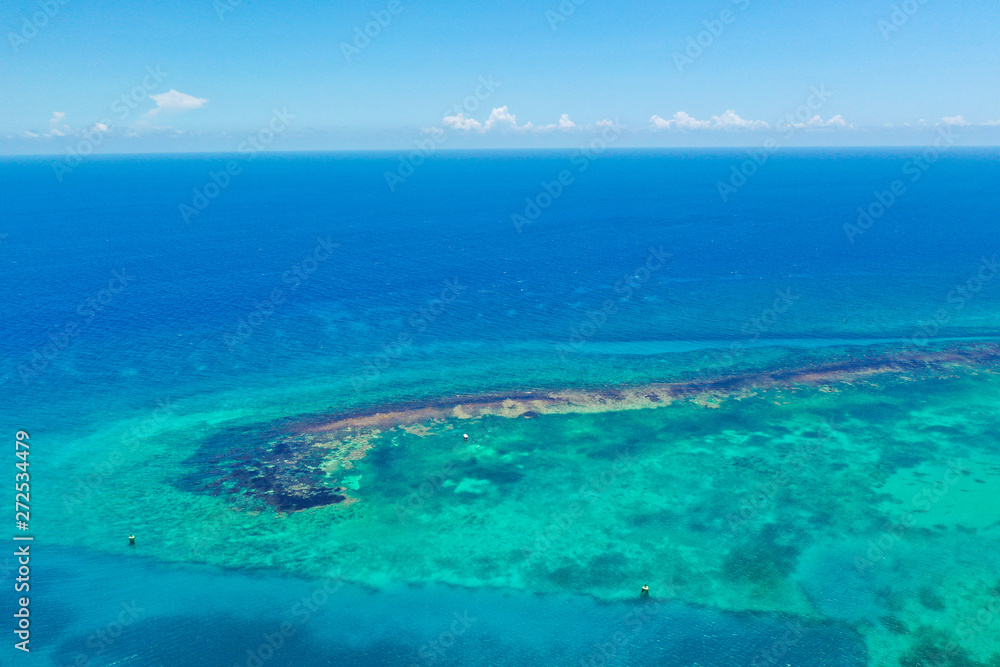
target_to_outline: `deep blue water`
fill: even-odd
[[[512,345],[536,344],[542,360],[559,356],[554,344],[565,341],[610,297],[619,308],[587,343],[735,341],[750,339],[858,339],[908,337],[940,307],[952,315],[939,336],[989,335],[996,329],[1000,291],[988,285],[959,309],[946,299],[955,285],[967,281],[996,247],[994,182],[1000,171],[996,151],[954,151],[936,164],[870,228],[850,244],[843,228],[902,172],[915,151],[805,151],[783,154],[768,163],[726,203],[715,189],[743,153],[617,153],[596,157],[581,174],[569,153],[441,154],[390,193],[382,174],[397,164],[392,154],[273,155],[244,164],[244,171],[187,225],[178,210],[226,161],[226,156],[96,157],[57,182],[46,159],[4,159],[0,166],[5,195],[2,304],[9,325],[0,332],[1,373],[16,415],[32,421],[50,412],[38,400],[59,401],[66,418],[87,419],[94,405],[84,398],[105,395],[111,411],[142,407],[161,397],[232,386],[266,386],[323,376],[331,383],[363,374],[368,359],[408,332],[413,340],[392,363],[395,370],[444,349],[487,359]],[[518,232],[510,218],[565,169],[576,179],[535,221]],[[762,328],[752,323],[774,302],[776,289],[793,297],[789,311]],[[34,356],[73,323],[78,326],[69,346],[47,363]],[[462,291],[436,318],[419,315],[455,279]],[[121,270],[129,282],[100,310],[88,305],[113,278]],[[641,283],[650,248],[663,249],[671,258]],[[310,263],[319,238],[337,245],[324,262]],[[281,303],[269,303],[277,288]]]
[[[230,158],[213,155],[102,157],[89,160],[58,182],[47,158],[0,159],[5,217],[0,225],[1,375],[5,429],[24,428],[51,450],[36,459],[40,471],[109,422],[148,413],[166,398],[187,405],[252,406],[287,414],[465,392],[671,378],[671,354],[730,345],[814,347],[914,338],[939,309],[949,316],[929,336],[993,338],[1000,327],[1000,289],[988,279],[961,301],[953,294],[995,256],[1000,152],[954,149],[912,183],[902,168],[922,150],[792,150],[778,154],[725,202],[716,187],[747,156],[741,151],[609,152],[581,167],[571,152],[440,153],[390,192],[383,173],[397,167],[396,154],[282,154],[255,158],[190,222],[179,211]],[[245,628],[245,600],[272,594],[267,610],[280,607],[311,584],[159,568],[154,564],[54,551],[37,566],[51,586],[38,596],[40,646],[48,645],[60,664],[71,664],[79,642],[124,599],[144,594],[151,611],[108,655],[89,664],[227,664],[235,644],[253,641],[275,621],[263,611]],[[475,661],[491,654],[531,655],[539,622],[571,645],[566,664],[578,664],[587,645],[600,643],[619,608],[590,609],[586,600],[539,600],[435,591],[404,591],[396,598],[352,592],[349,603],[328,609],[330,625],[304,632],[272,664],[409,664],[414,642],[444,626],[456,605],[473,607],[485,621],[447,660]],[[747,620],[676,608],[620,652],[622,664],[737,664],[779,633],[777,619]],[[818,628],[796,645],[804,665],[857,664],[844,628]],[[852,243],[843,229],[895,179],[905,180],[908,190]],[[511,219],[566,169],[574,179],[531,223],[518,230]],[[335,630],[347,618],[383,619],[381,629],[355,635],[356,645]],[[212,635],[204,650],[211,659],[192,657],[194,638]],[[568,356],[558,348],[598,320]],[[427,626],[401,610],[427,604]],[[39,494],[59,485],[42,474],[33,487]],[[614,309],[595,316],[610,299]]]
[[[32,645],[59,665],[252,665],[259,664],[292,665],[573,665],[627,664],[639,666],[665,664],[715,666],[762,663],[775,651],[794,664],[852,666],[865,664],[849,656],[863,654],[860,637],[842,625],[754,615],[721,614],[669,602],[602,604],[586,598],[466,590],[436,587],[417,588],[389,587],[376,593],[341,583],[335,579],[313,581],[158,565],[135,553],[125,560],[43,547],[36,553],[39,593],[34,598],[36,634]]]

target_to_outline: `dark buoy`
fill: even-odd
[[[640,592],[640,598],[648,598],[649,596],[649,589],[648,585],[643,585]]]
[[[129,544],[132,546],[136,545],[135,544],[135,538],[134,534],[130,534],[128,538],[129,540]]]

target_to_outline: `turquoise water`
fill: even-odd
[[[906,151],[783,153],[730,203],[719,202],[713,184],[738,152],[620,153],[600,159],[536,221],[518,233],[509,216],[570,158],[562,153],[446,154],[433,159],[397,194],[386,193],[381,175],[393,155],[274,155],[253,164],[190,225],[176,208],[222,157],[197,156],[94,159],[55,189],[45,160],[3,160],[0,171],[13,190],[4,244],[3,345],[4,424],[31,432],[35,664],[86,664],[242,664],[287,617],[295,630],[265,664],[759,664],[840,665],[995,664],[1000,462],[993,424],[1000,294],[993,281],[996,152],[955,152],[852,245],[842,229],[905,162]],[[93,639],[134,599],[143,612],[111,645]],[[292,608],[331,577],[329,600],[300,625]],[[442,653],[429,648],[466,609],[477,620]],[[649,583],[652,602],[639,606],[638,590]]]

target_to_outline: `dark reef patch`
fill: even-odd
[[[786,579],[794,569],[800,550],[794,546],[781,544],[777,526],[770,524],[765,526],[760,533],[732,549],[723,561],[722,573],[725,578],[735,582],[739,581],[757,584],[774,585]]]
[[[493,466],[485,466],[477,464],[474,459],[469,461],[459,466],[459,469],[465,476],[476,479],[485,479],[496,485],[511,484],[515,484],[524,478],[524,474],[516,469],[513,465]]]
[[[290,512],[339,503],[347,500],[346,489],[337,485],[322,468],[324,451],[301,437],[281,436],[280,426],[269,425],[265,428],[241,427],[224,428],[202,440],[197,450],[184,463],[189,472],[172,481],[174,487],[185,492],[227,497],[249,509],[260,509],[263,504],[281,512]]]
[[[936,592],[928,586],[922,586],[918,592],[918,598],[922,606],[930,610],[937,611],[942,611],[945,607],[943,598]]]
[[[914,634],[915,640],[910,649],[899,658],[900,667],[923,667],[931,664],[937,667],[995,667],[1000,664],[1000,656],[996,656],[988,663],[983,663],[972,658],[965,649],[954,645],[947,633],[928,626],[923,626]]]

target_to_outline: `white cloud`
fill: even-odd
[[[66,112],[54,111],[52,116],[48,121],[49,130],[46,132],[26,131],[22,132],[20,136],[31,139],[50,139],[54,137],[61,137],[73,131],[69,125],[63,122]]]
[[[732,128],[755,129],[769,127],[768,123],[764,121],[747,120],[740,117],[732,110],[728,110],[720,116],[712,116],[715,128]]]
[[[699,121],[683,111],[678,111],[670,120],[666,120],[657,115],[652,116],[650,120],[654,127],[663,129],[675,127],[689,129],[705,129],[711,127],[711,121]]]
[[[482,124],[477,120],[469,118],[464,118],[463,114],[460,112],[453,116],[446,116],[443,120],[444,125],[453,129],[464,130],[475,130],[480,131],[482,128]]]
[[[510,113],[507,106],[492,109],[489,117],[483,126],[483,130],[487,131],[502,124],[507,125],[516,130],[517,126],[516,117]]]
[[[708,120],[699,120],[683,111],[678,111],[669,121],[657,115],[652,116],[650,121],[654,128],[661,129],[677,128],[682,129],[756,129],[770,127],[765,121],[749,120],[742,118],[731,109],[720,115],[714,115]]]
[[[615,122],[608,119],[603,119],[596,122],[595,125],[597,127],[615,127]]]
[[[568,130],[580,128],[577,124],[572,121],[567,114],[562,114],[557,123],[538,125],[528,122],[523,125],[518,125],[515,115],[510,112],[507,106],[493,108],[485,122],[481,122],[472,118],[467,118],[460,112],[450,116],[445,116],[442,121],[445,126],[452,129],[484,133],[496,129],[506,129],[510,130],[540,133],[556,130]],[[612,125],[611,121],[601,121],[608,125]]]
[[[55,111],[49,121],[48,120],[50,131],[43,136],[63,136],[72,129],[62,120],[66,117],[66,112]]]
[[[769,123],[759,120],[744,119],[731,109],[721,114],[712,116],[707,120],[698,120],[682,110],[677,112],[668,120],[658,115],[653,115],[650,119],[651,126],[655,129],[728,130],[756,130],[772,127]],[[837,127],[844,128],[848,126],[842,116],[838,114],[825,121],[819,115],[815,115],[807,121],[787,124],[780,123],[775,127],[815,128],[826,127]]]
[[[147,116],[153,116],[157,114],[161,111],[186,111],[200,108],[209,101],[205,98],[198,98],[172,89],[165,93],[149,96],[158,106],[146,113]]]
[[[957,115],[952,117],[943,117],[938,125],[955,126],[972,126],[977,124],[968,121],[961,115]],[[977,125],[984,126],[996,126],[1000,125],[1000,119],[996,120],[991,120],[980,123]]]
[[[570,120],[568,114],[561,114],[558,123],[553,123],[537,126],[530,122],[518,128],[527,131],[531,131],[537,133],[544,133],[559,130],[567,131],[578,128],[577,124]]]
[[[681,128],[702,129],[708,128],[712,125],[710,120],[700,121],[683,111],[675,113],[672,120],[667,122],[667,127],[672,123],[676,126]]]
[[[825,121],[819,115],[815,115],[806,122],[792,123],[788,125],[782,125],[782,127],[791,127],[801,129],[806,128],[835,127],[847,127],[846,121],[838,114]],[[890,122],[887,126],[892,126]]]

